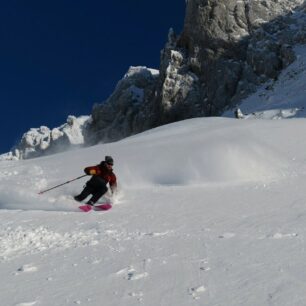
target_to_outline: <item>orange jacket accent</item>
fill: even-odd
[[[84,172],[88,175],[95,175],[100,177],[104,179],[106,183],[109,183],[112,190],[113,192],[117,185],[117,181],[116,176],[113,172],[113,171],[107,168],[103,162],[99,165],[86,167],[84,170]]]

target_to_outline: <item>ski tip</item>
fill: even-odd
[[[89,212],[92,208],[92,206],[90,205],[82,205],[78,207],[80,208],[79,209],[84,212]]]

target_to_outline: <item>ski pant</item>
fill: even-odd
[[[89,201],[94,204],[95,203],[106,193],[108,189],[106,185],[107,183],[104,179],[98,176],[92,176],[92,178],[86,183],[85,187],[81,193],[77,196],[75,197],[80,201],[81,201],[88,197],[91,193],[93,195]]]

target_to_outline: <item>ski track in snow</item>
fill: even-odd
[[[92,231],[80,232],[61,233],[50,230],[43,226],[35,228],[26,228],[19,226],[14,229],[10,227],[4,229],[0,229],[0,260],[9,260],[15,257],[43,252],[52,249],[57,249],[74,248],[83,246],[94,245],[98,243],[95,239],[97,233]]]
[[[26,264],[24,265],[17,269],[19,270],[16,271],[19,271],[15,274],[18,275],[20,273],[27,272],[25,273],[34,272],[38,271],[38,268],[32,264]]]
[[[159,232],[128,232],[125,230],[96,228],[88,231],[77,231],[63,232],[55,231],[43,226],[35,227],[30,227],[18,226],[14,228],[10,226],[6,226],[3,228],[0,227],[0,261],[5,261],[10,260],[16,257],[44,252],[51,250],[59,250],[63,251],[64,249],[94,246],[100,243],[104,243],[108,241],[116,241],[120,242],[127,241],[140,240],[146,238],[162,238],[171,235],[173,231]],[[133,275],[132,279],[136,279],[141,278],[141,275]],[[111,246],[109,247],[115,251]]]

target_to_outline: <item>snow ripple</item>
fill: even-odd
[[[42,252],[53,248],[60,249],[75,248],[98,244],[98,241],[94,238],[98,233],[91,231],[84,231],[60,233],[48,229],[48,228],[41,226],[37,228],[24,228],[20,226],[14,229],[9,227],[4,230],[0,230],[0,260],[4,261],[20,256]]]

